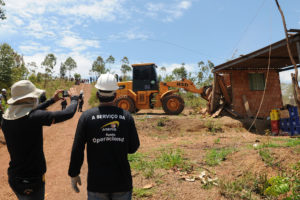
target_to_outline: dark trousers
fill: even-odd
[[[131,200],[132,198],[132,191],[124,192],[108,193],[100,193],[92,192],[88,191],[88,200]]]
[[[45,192],[45,183],[43,177],[26,178],[10,177],[9,178],[9,184],[12,189],[16,195],[18,199],[19,200],[44,200]]]
[[[80,103],[79,102],[78,111],[78,112],[82,112],[83,102],[82,104]]]
[[[66,105],[62,105],[62,110],[66,109]]]

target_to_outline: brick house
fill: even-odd
[[[265,96],[258,116],[264,118],[269,116],[271,109],[283,107],[281,88],[280,83],[279,72],[289,70],[294,68],[291,63],[286,46],[286,40],[284,39],[275,43],[271,44],[271,51],[269,71],[268,76],[267,73],[268,69],[270,45],[256,51],[219,65],[214,68],[213,72],[215,77],[212,98],[213,100],[210,105],[210,110],[215,111],[220,104],[220,99],[226,95],[225,101],[239,116],[255,116],[259,108],[265,85],[265,81],[267,81]],[[300,30],[296,30],[294,35],[290,36],[289,40],[292,54],[299,67],[300,49]],[[222,80],[221,84],[218,84],[218,79]]]

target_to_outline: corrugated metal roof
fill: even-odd
[[[268,46],[248,54],[222,64],[215,67],[214,68],[213,72],[217,72],[223,70],[229,70],[262,69],[267,69],[268,63],[270,44]],[[277,69],[281,71],[288,70],[292,64],[289,57],[286,44],[286,38],[271,45],[271,58],[270,69]],[[297,49],[296,42],[300,42],[300,34],[296,34],[289,37],[289,41],[292,54],[295,60],[295,62],[299,64],[299,61]]]

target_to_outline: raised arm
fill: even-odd
[[[38,105],[35,109],[36,110],[42,109],[41,110],[45,109],[57,101],[61,99],[59,96],[59,94],[63,92],[63,90],[56,90],[52,98]]]
[[[35,109],[30,116],[30,117],[38,123],[42,125],[46,125],[49,126],[54,123],[57,123],[65,121],[73,117],[76,111],[78,103],[78,98],[79,98],[76,94],[76,90],[72,88],[69,91],[69,95],[71,100],[71,104],[64,110],[60,111],[56,111],[52,112],[39,109],[40,110]],[[52,98],[54,102],[60,99],[58,96],[58,95],[61,91],[57,92],[56,92],[53,98]]]

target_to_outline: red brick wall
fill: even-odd
[[[265,79],[267,71],[265,70],[242,70],[240,71],[231,71],[232,95],[233,103],[233,107],[236,112],[243,116],[247,116],[242,96],[245,95],[249,103],[249,106],[253,116],[255,116],[258,110],[261,100],[264,91],[251,91],[250,89],[249,76],[249,72],[253,73],[264,73]],[[283,106],[279,75],[279,73],[274,70],[270,70],[264,99],[260,112],[258,116],[261,117],[265,117],[269,116],[270,110],[276,108],[280,108]]]

